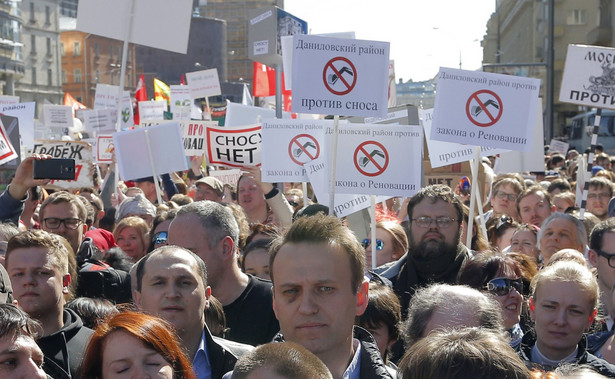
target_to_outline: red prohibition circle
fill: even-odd
[[[488,90],[480,90],[473,93],[468,99],[466,105],[466,114],[469,120],[474,124],[480,127],[488,127],[493,125],[498,122],[502,115],[503,111],[503,103],[501,99],[495,92]],[[499,106],[498,111],[499,111],[496,117],[494,117],[486,106],[479,98],[478,95],[484,93],[493,96],[496,100]],[[472,115],[470,107],[472,100],[476,101],[481,109],[481,112],[485,113],[491,121],[489,122],[481,122],[475,119]]]
[[[351,92],[354,88],[357,82],[357,72],[355,67],[353,63],[348,59],[344,57],[335,57],[328,61],[323,70],[323,81],[326,88],[332,93],[336,95],[345,95]],[[349,64],[353,71],[353,81],[349,84],[344,78],[333,64],[333,63],[337,61],[341,61],[345,62]],[[331,68],[338,78],[344,84],[347,89],[342,91],[338,91],[332,88],[328,83],[326,75],[329,68]]]
[[[318,141],[312,136],[308,134],[300,134],[291,139],[288,148],[288,152],[290,157],[292,161],[301,166],[313,160],[318,158],[320,153],[320,147]],[[300,137],[305,137],[313,141],[316,148],[316,154],[312,155],[299,141]],[[296,159],[293,152],[293,145],[296,152],[298,148],[302,155],[303,154],[307,155],[310,159],[306,162],[302,162]]]
[[[355,166],[360,173],[366,176],[373,177],[377,176],[381,174],[385,171],[388,166],[389,162],[389,156],[388,152],[384,146],[380,143],[376,141],[367,141],[362,143],[355,149],[354,156],[354,162]],[[370,144],[375,145],[381,149],[384,155],[385,161],[383,165],[381,165],[374,159],[372,153],[369,152],[363,147]],[[370,172],[363,169],[362,166],[364,167],[371,163],[377,168],[376,172]],[[362,162],[358,162],[358,155],[360,151],[365,155]]]

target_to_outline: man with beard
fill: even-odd
[[[382,267],[381,275],[390,280],[402,306],[402,311],[405,318],[411,297],[418,288],[434,283],[456,284],[457,276],[465,262],[470,256],[470,252],[460,241],[460,229],[463,215],[461,202],[455,195],[449,186],[442,185],[433,185],[422,188],[411,200],[408,205],[409,229],[409,251],[397,261],[388,264]]]

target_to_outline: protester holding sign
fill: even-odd
[[[245,174],[241,176],[237,184],[238,198],[238,203],[245,211],[251,224],[259,223],[264,224],[276,224],[283,228],[289,227],[292,221],[293,209],[281,192],[270,183],[261,182],[261,169],[257,167],[244,167]]]

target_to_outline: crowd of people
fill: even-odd
[[[577,151],[571,150],[566,154],[545,154],[545,172],[494,174],[497,158],[480,162],[485,191],[476,209],[470,213],[468,192],[460,186],[426,185],[410,198],[392,198],[376,206],[374,240],[367,224],[332,216],[307,187],[295,183],[275,184],[262,182],[259,167],[245,167],[236,185],[224,184],[201,167],[202,158],[192,159],[191,170],[129,181],[116,181],[112,166],[100,168],[105,180],[94,187],[69,190],[50,189],[48,180],[32,178],[33,162],[50,157],[36,154],[21,161],[8,188],[0,196],[0,374],[2,378],[115,378],[132,377],[195,378],[615,378],[615,199],[613,195],[615,159],[597,150],[591,178],[586,178],[587,198],[585,210],[577,208]],[[163,189],[163,202],[158,202],[156,185]]]

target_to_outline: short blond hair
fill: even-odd
[[[597,309],[599,300],[599,289],[597,280],[595,276],[589,268],[573,260],[560,260],[550,265],[548,265],[535,276],[531,281],[530,290],[531,296],[536,300],[536,294],[541,284],[548,281],[553,282],[563,282],[579,284],[582,289],[588,293],[590,304],[593,309]]]

